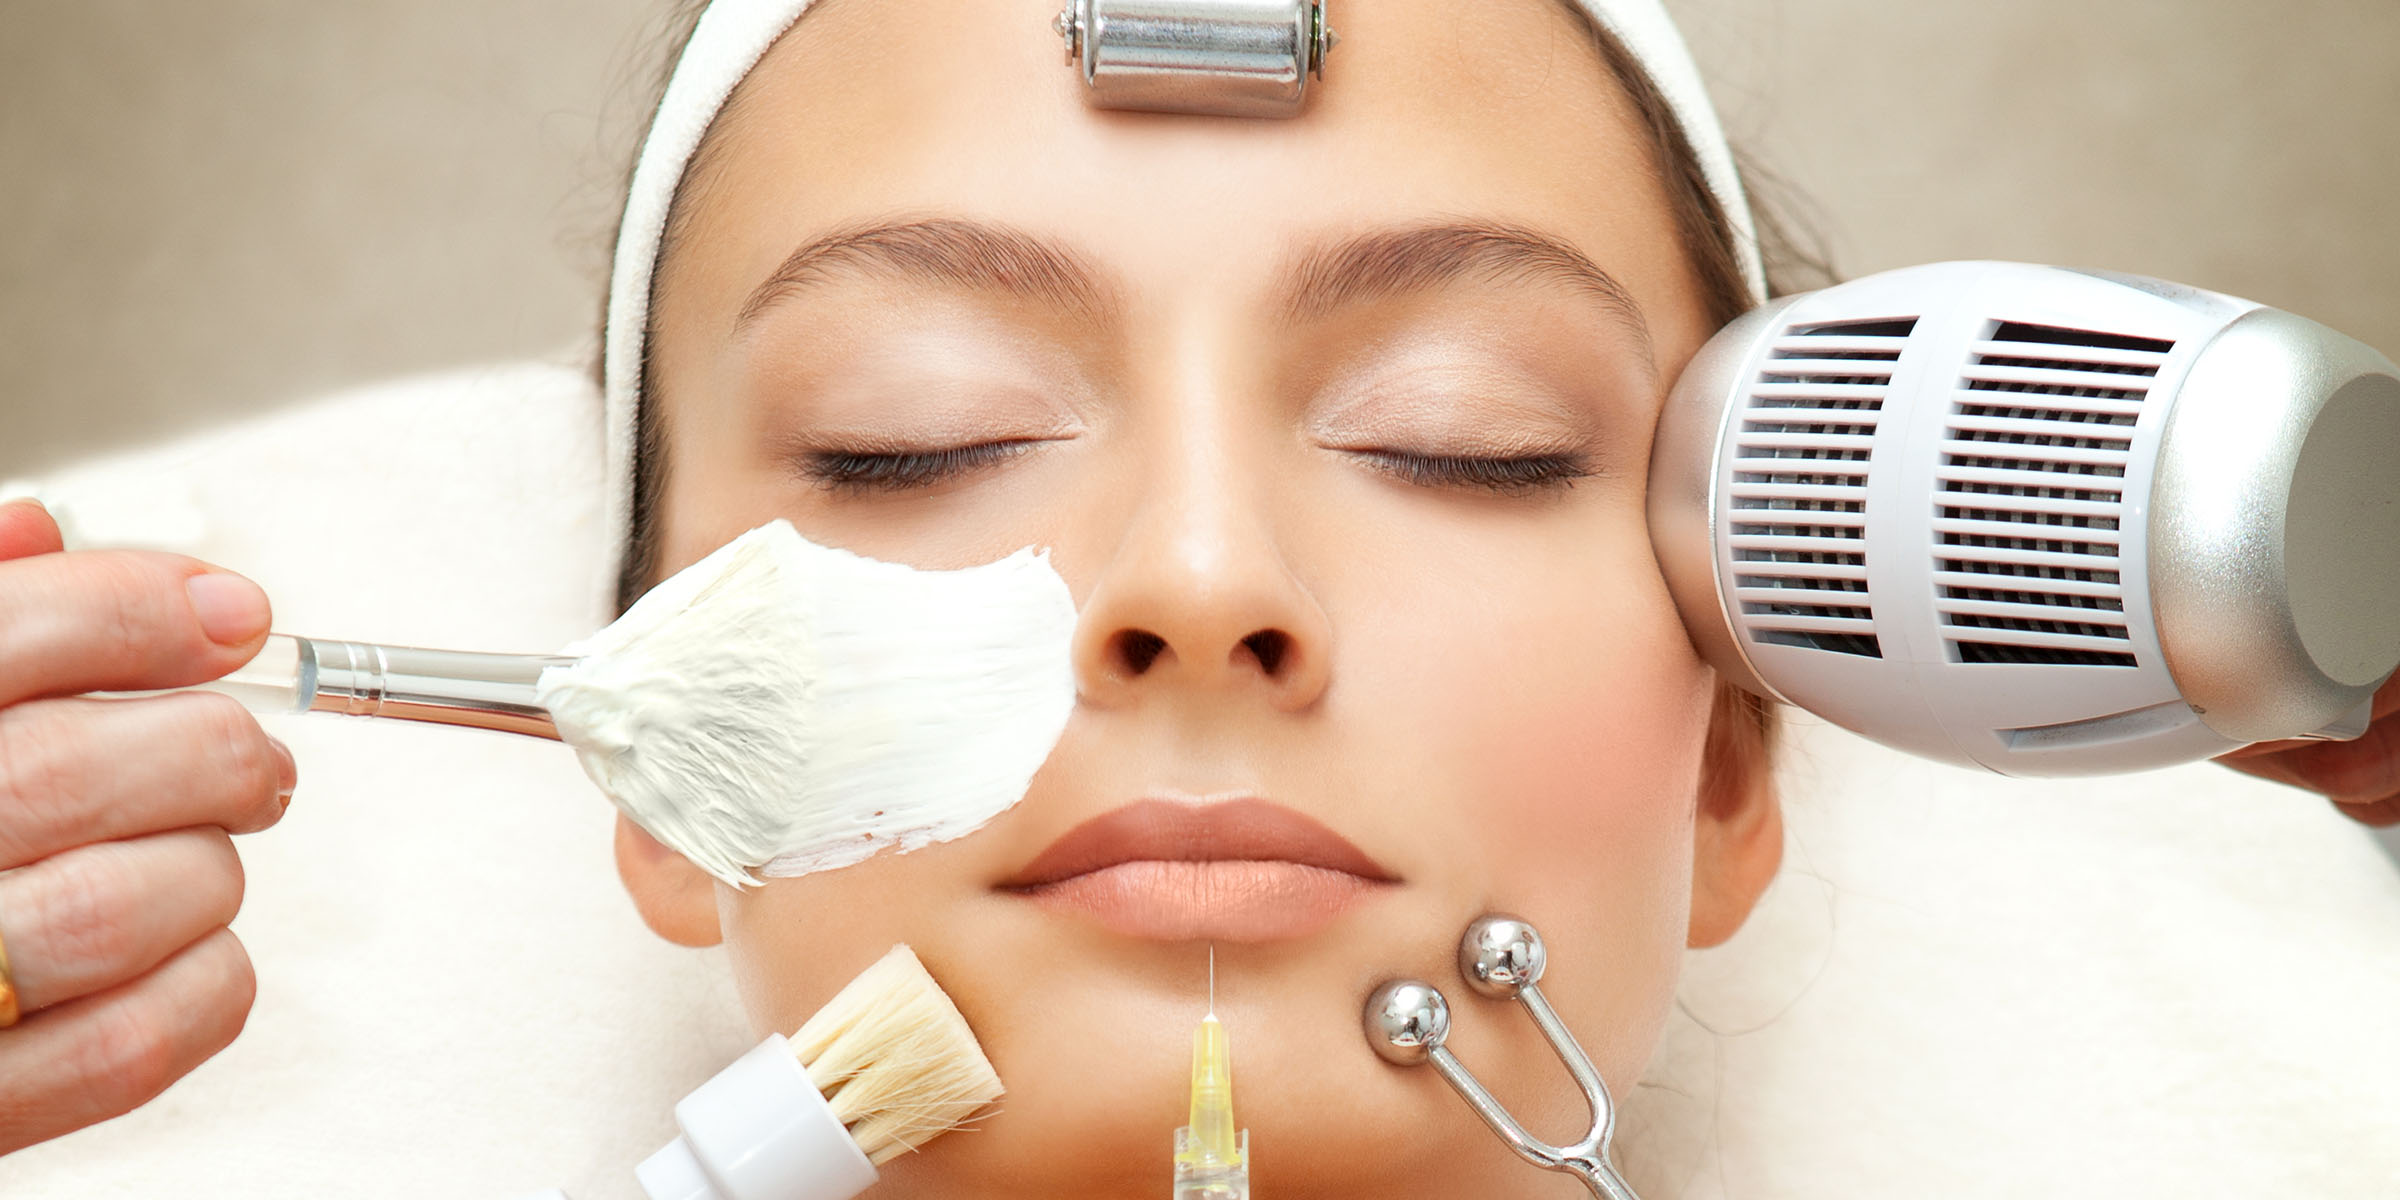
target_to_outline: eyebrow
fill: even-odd
[[[1653,376],[1657,372],[1650,331],[1639,304],[1615,277],[1565,240],[1521,226],[1468,220],[1373,231],[1302,252],[1286,270],[1280,306],[1294,320],[1318,319],[1342,308],[1473,279],[1542,281],[1566,285],[1596,299],[1633,338]],[[1001,224],[961,218],[923,218],[859,225],[830,233],[796,249],[746,300],[733,322],[736,336],[774,305],[840,271],[1003,294],[1046,304],[1097,321],[1113,309],[1113,293],[1099,272],[1078,253],[1054,240]]]
[[[1628,331],[1655,376],[1655,356],[1647,320],[1629,290],[1610,273],[1566,241],[1522,226],[1473,221],[1440,223],[1372,232],[1303,253],[1288,271],[1282,306],[1289,317],[1300,320],[1320,318],[1342,308],[1473,279],[1560,283],[1591,296]]]
[[[843,270],[901,280],[992,292],[1039,302],[1096,319],[1110,309],[1110,295],[1097,272],[1078,255],[1054,241],[998,224],[963,219],[931,218],[863,225],[834,232],[799,247],[749,296],[733,321],[736,336],[767,310],[797,292]]]

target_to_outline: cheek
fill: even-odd
[[[724,943],[741,1002],[759,1036],[772,1032],[790,1033],[833,997],[842,985],[908,935],[901,931],[926,930],[930,895],[949,893],[925,878],[932,856],[883,856],[842,871],[768,882],[739,892],[719,884],[717,894]],[[929,965],[945,964],[950,947],[920,937],[911,942]]]
[[[672,432],[666,443],[666,480],[654,518],[659,542],[658,578],[665,578],[777,514],[771,498],[784,482],[770,477],[753,452],[755,447],[723,423],[712,406],[679,396],[669,402]]]
[[[1445,791],[1468,802],[1450,808],[1475,819],[1473,845],[1488,849],[1490,869],[1586,857],[1653,863],[1664,844],[1687,845],[1714,680],[1693,651],[1636,519],[1614,513],[1552,538],[1471,540],[1438,571],[1419,569],[1405,579],[1389,572],[1358,583],[1346,621],[1336,615],[1336,672],[1349,729],[1382,731],[1393,743],[1383,748],[1434,772],[1443,782],[1408,804],[1437,820]],[[1689,873],[1688,860],[1658,864],[1671,874]]]
[[[1376,749],[1414,781],[1399,802],[1426,828],[1418,852],[1429,855],[1412,874],[1449,891],[1463,922],[1483,911],[1509,911],[1535,922],[1552,948],[1553,999],[1569,1017],[1611,1032],[1586,1042],[1612,1080],[1634,1077],[1671,1000],[1689,922],[1694,808],[1714,679],[1696,657],[1652,563],[1645,533],[1621,518],[1566,545],[1519,551],[1511,563],[1487,562],[1480,578],[1508,583],[1416,591],[1413,603],[1382,602],[1369,645],[1419,647],[1402,662],[1360,667],[1364,727],[1410,732]]]
[[[1695,661],[1670,605],[1652,601],[1636,581],[1622,579],[1533,604],[1518,635],[1495,638],[1478,684],[1460,669],[1433,694],[1449,697],[1463,760],[1481,768],[1477,809],[1493,820],[1490,868],[1498,880],[1520,873],[1572,889],[1608,886],[1624,900],[1623,886],[1649,881],[1679,890],[1688,882],[1692,812],[1709,707],[1708,676]],[[1608,879],[1591,868],[1606,862]]]
[[[840,895],[826,895],[803,879],[738,892],[719,884],[717,891],[720,925],[735,984],[756,1036],[775,1031],[789,1035],[806,1016],[831,998],[845,977],[827,965],[854,960],[842,946],[828,944],[842,924],[825,911],[828,903],[839,904]]]

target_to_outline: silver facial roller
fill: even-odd
[[[1065,41],[1068,61],[1078,65],[1092,103],[1103,108],[1260,118],[1289,118],[1300,113],[1309,76],[1322,74],[1325,57],[1337,40],[1327,25],[1323,0],[1069,0],[1052,27]]]
[[[1583,1138],[1562,1148],[1533,1137],[1444,1046],[1450,1026],[1450,1009],[1442,993],[1430,984],[1408,979],[1387,981],[1369,996],[1362,1015],[1367,1039],[1378,1055],[1395,1065],[1412,1066],[1429,1062],[1488,1126],[1522,1158],[1538,1167],[1571,1175],[1604,1200],[1639,1200],[1608,1158],[1614,1123],[1613,1103],[1600,1074],[1536,986],[1546,967],[1546,952],[1538,934],[1529,922],[1495,913],[1470,923],[1461,941],[1458,958],[1461,975],[1470,988],[1489,999],[1516,999],[1530,1014],[1583,1093],[1591,1110],[1592,1127]]]

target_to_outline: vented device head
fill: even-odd
[[[1948,263],[1890,272],[1770,304],[1727,327],[1688,366],[1662,416],[1652,468],[1650,522],[1663,569],[1698,648],[1735,682],[1908,752],[2016,775],[2102,774],[2190,761],[2262,740],[2360,733],[2373,691],[2400,665],[2400,369],[2368,347],[2314,323],[2245,301],[2148,279],[2016,264]]]

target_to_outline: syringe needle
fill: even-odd
[[[1247,1131],[1237,1128],[1233,1112],[1229,1046],[1225,1031],[1214,1012],[1214,944],[1209,947],[1208,985],[1209,1011],[1194,1032],[1189,1123],[1175,1131],[1175,1200],[1248,1200]]]

